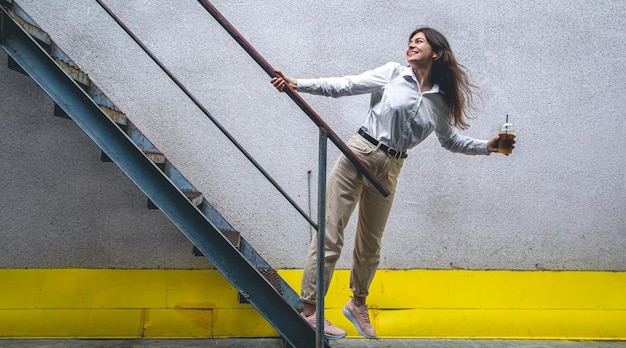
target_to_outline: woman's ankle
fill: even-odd
[[[352,300],[352,301],[355,306],[361,306],[366,304],[366,297],[362,297],[354,296]]]

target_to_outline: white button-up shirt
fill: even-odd
[[[436,84],[428,91],[422,92],[411,67],[393,63],[388,63],[380,67],[352,76],[297,80],[297,91],[307,93],[335,97],[371,93],[371,99],[367,118],[361,128],[374,138],[386,145],[401,151],[407,150],[422,142],[434,131],[443,147],[453,152],[488,155],[487,140],[481,140],[458,134],[452,123],[443,95]]]

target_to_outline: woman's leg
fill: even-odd
[[[359,174],[354,166],[343,154],[338,160],[332,170],[327,183],[327,205],[325,235],[325,253],[324,270],[325,294],[328,290],[336,264],[339,258],[344,242],[344,230],[355,207],[362,189],[362,182],[358,178]],[[314,310],[317,299],[317,238],[315,235],[310,244],[305,264],[302,282],[301,301],[312,306],[305,306],[305,310]]]
[[[362,194],[359,205],[359,217],[355,239],[350,281],[350,287],[355,297],[344,306],[343,313],[355,326],[358,332],[366,338],[376,338],[376,331],[370,320],[366,298],[369,293],[369,289],[379,263],[382,244],[382,238],[392,205],[398,176],[403,163],[400,159],[386,158],[379,170],[377,176],[391,192],[388,197],[384,197],[371,185],[365,188]]]
[[[359,214],[355,240],[350,281],[350,287],[354,294],[357,305],[365,303],[365,299],[369,293],[369,289],[380,261],[380,253],[382,245],[382,237],[393,203],[397,181],[403,163],[402,159],[388,158],[378,176],[391,192],[388,197],[383,197],[372,185],[365,188],[361,196],[359,207]]]

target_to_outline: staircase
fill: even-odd
[[[71,119],[100,147],[102,160],[114,162],[138,187],[148,197],[148,208],[159,208],[194,245],[194,253],[205,256],[240,293],[241,300],[249,303],[256,308],[283,338],[287,347],[314,347],[316,343],[316,333],[299,315],[300,304],[296,293],[241,235],[168,160],[103,92],[89,78],[37,24],[13,0],[0,0],[0,45],[9,55],[8,67],[29,75],[55,102],[54,115]]]

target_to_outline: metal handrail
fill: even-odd
[[[320,129],[323,129],[331,140],[338,148],[356,167],[359,172],[364,175],[381,194],[386,197],[389,196],[390,192],[363,163],[347,146],[325,122],[304,100],[289,84],[286,84],[285,92],[309,117]],[[270,77],[277,77],[276,71],[252,46],[212,4],[206,0],[197,0],[220,24],[260,66]]]

